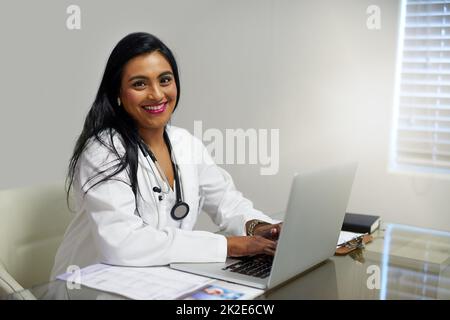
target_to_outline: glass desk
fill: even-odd
[[[314,268],[303,273],[280,286],[264,293],[259,299],[450,299],[450,233],[398,225],[382,225],[381,229],[372,234],[374,240],[363,249],[358,249],[345,256],[334,256]],[[8,299],[102,299],[126,299],[121,296],[85,287],[78,289],[68,289],[66,283],[60,280],[44,284],[4,297]]]

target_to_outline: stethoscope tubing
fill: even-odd
[[[185,218],[188,214],[190,210],[189,205],[183,201],[184,196],[184,192],[178,165],[174,154],[172,151],[172,147],[168,136],[166,130],[164,133],[164,138],[169,149],[171,159],[172,167],[174,171],[175,184],[176,196],[176,201],[175,205],[171,208],[171,215],[174,220],[180,220]],[[167,178],[154,155],[148,147],[143,141],[139,141],[139,147],[151,169],[153,175],[158,185],[159,192],[168,193],[170,190],[170,185]],[[149,156],[154,164],[160,176],[164,181],[167,187],[167,192],[162,192],[162,184],[159,183],[157,176],[148,158]],[[155,204],[159,214],[158,204],[154,196]],[[159,196],[157,196],[159,200],[163,199]],[[151,189],[156,192],[154,188]]]

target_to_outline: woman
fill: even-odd
[[[122,39],[111,53],[95,100],[86,118],[83,130],[77,142],[70,162],[68,178],[68,197],[72,189],[76,214],[66,232],[56,256],[51,278],[65,272],[69,265],[85,266],[101,262],[115,265],[134,266],[164,265],[174,262],[224,262],[227,256],[240,256],[258,254],[274,254],[280,227],[268,217],[252,207],[252,203],[246,199],[235,189],[231,177],[213,162],[202,143],[185,130],[168,125],[172,114],[176,108],[180,97],[180,86],[177,65],[172,53],[158,38],[146,33],[133,33]],[[228,234],[235,234],[227,237],[209,232],[192,230],[201,209],[207,212],[215,223]]]

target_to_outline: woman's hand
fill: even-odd
[[[281,231],[282,223],[278,223],[280,224],[262,224],[255,227],[254,235],[256,235],[272,240],[278,240]]]
[[[237,257],[251,255],[261,254],[274,255],[275,253],[277,242],[257,235],[255,236],[233,236],[227,237],[227,256],[233,257]]]

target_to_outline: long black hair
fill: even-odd
[[[128,61],[139,55],[156,51],[160,52],[168,61],[172,69],[178,93],[176,98],[175,109],[178,103],[180,95],[180,84],[177,63],[170,49],[158,38],[148,33],[140,32],[127,35],[117,43],[110,55],[95,99],[86,117],[82,131],[76,143],[73,154],[70,160],[68,174],[66,180],[67,201],[69,205],[70,192],[74,179],[77,163],[83,151],[91,139],[95,139],[115,154],[118,160],[110,172],[111,168],[101,171],[89,178],[85,184],[94,180],[97,176],[104,175],[101,179],[90,185],[85,194],[92,188],[100,183],[111,179],[122,171],[127,170],[131,187],[136,199],[138,191],[137,173],[138,163],[138,146],[140,139],[136,121],[118,104],[118,100],[123,70]],[[116,133],[120,135],[125,151],[123,155],[119,154],[113,143],[113,137]],[[106,134],[110,143],[106,143],[100,135]]]

